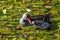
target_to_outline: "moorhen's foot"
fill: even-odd
[[[22,28],[16,28],[16,30],[22,30]]]

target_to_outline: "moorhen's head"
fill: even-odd
[[[26,20],[30,17],[30,15],[26,13],[21,17]]]

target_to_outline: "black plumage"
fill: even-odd
[[[31,16],[31,20],[35,20],[33,21],[37,20],[41,20],[45,22],[51,23],[51,19],[50,21],[51,17],[50,12],[49,14],[43,15],[37,15]]]

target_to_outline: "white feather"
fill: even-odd
[[[6,14],[6,9],[3,9],[3,13]]]
[[[27,12],[31,12],[31,10],[30,9],[26,9]]]

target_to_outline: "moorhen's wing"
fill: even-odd
[[[43,15],[35,15],[30,17],[32,18],[30,19],[35,20],[42,20],[43,19]]]

